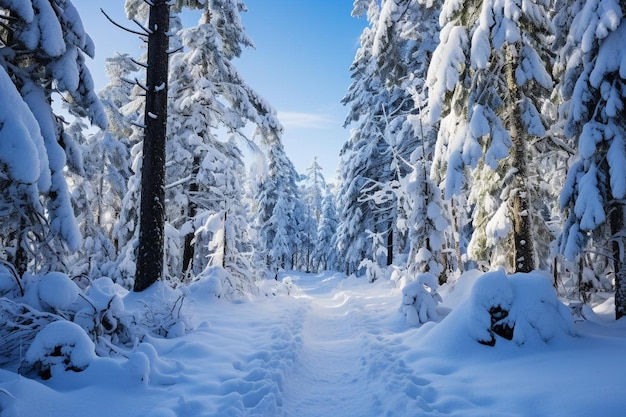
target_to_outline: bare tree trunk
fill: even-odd
[[[28,253],[25,246],[27,245],[27,235],[26,229],[27,227],[26,222],[22,216],[20,219],[20,229],[16,233],[16,247],[15,254],[13,262],[17,272],[20,277],[21,277],[27,272],[29,259]]]
[[[609,220],[612,238],[611,243],[612,252],[615,277],[615,308],[616,320],[626,316],[626,265],[624,265],[625,256],[624,249],[624,235],[625,231],[624,210],[623,204],[619,201],[615,201],[610,204]]]
[[[394,248],[394,239],[393,224],[390,220],[389,225],[389,230],[387,236],[387,266],[389,266],[393,264],[394,252],[393,254]]]
[[[510,121],[509,130],[512,142],[512,147],[510,155],[511,165],[516,171],[513,187],[515,187],[513,202],[513,225],[515,260],[514,268],[516,272],[531,272],[535,267],[532,235],[532,221],[530,213],[529,193],[526,184],[527,170],[526,151],[527,135],[524,131],[519,106],[521,95],[515,79],[515,71],[519,64],[519,58],[515,45],[508,45],[506,50],[507,56],[506,75],[509,92],[509,99],[507,113]]]
[[[227,236],[228,230],[227,224],[228,218],[226,209],[225,207],[224,216],[224,226],[223,247],[223,251],[222,268],[226,269],[228,265],[227,258],[229,249],[228,244],[228,234]]]
[[[193,240],[195,236],[195,231],[191,230],[185,237],[183,250],[182,269],[183,273],[186,274],[193,268],[193,260],[195,253],[195,249],[193,244]],[[199,186],[194,177],[189,186],[189,196],[187,214],[187,218],[191,220],[194,219],[197,214],[197,205],[194,198],[199,190]],[[195,155],[193,162],[193,167],[192,171],[194,175],[197,174],[197,168],[200,164],[200,158]]]
[[[148,45],[147,90],[144,120],[145,126],[143,145],[143,154],[139,238],[136,276],[133,291],[143,291],[161,278],[163,270],[164,249],[165,197],[165,154],[167,119],[168,61],[169,37],[168,37],[170,13],[169,0],[153,0],[150,7]]]
[[[457,263],[457,268],[460,274],[464,273],[464,268],[463,264],[460,239],[461,233],[458,219],[458,215],[456,207],[454,203],[454,197],[449,200],[453,220],[454,236],[454,241],[455,251]]]
[[[182,268],[183,273],[186,274],[192,270],[193,266],[193,261],[195,253],[193,241],[195,234],[193,230],[186,235],[185,235],[183,251]],[[195,203],[190,200],[188,206],[188,219],[193,219],[196,215],[197,211],[197,207]],[[195,182],[190,185],[189,189],[191,192],[198,191],[198,187]]]

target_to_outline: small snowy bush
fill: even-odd
[[[43,379],[47,379],[61,373],[69,371],[79,372],[85,370],[96,357],[94,344],[81,327],[74,323],[64,320],[60,320],[49,324],[39,332],[26,353],[23,368],[34,371]]]
[[[299,294],[302,292],[297,285],[293,283],[292,277],[284,277],[280,278],[280,274],[276,274],[276,279],[266,279],[258,281],[256,284],[258,293],[267,297],[272,296],[285,295],[289,296]]]
[[[369,259],[366,259],[360,262],[359,269],[365,269],[365,275],[369,282],[374,282],[379,279],[388,278],[388,274],[386,269],[382,267],[376,262]]]
[[[135,321],[131,314],[126,311],[122,297],[128,292],[106,276],[92,281],[82,297],[84,301],[81,305],[81,309],[75,314],[73,321],[80,325],[96,343],[96,349],[99,355],[109,355],[112,351],[110,346],[128,345],[134,341],[133,326]]]
[[[53,311],[69,309],[77,300],[81,291],[79,288],[66,274],[58,272],[50,272],[42,276],[38,288],[38,294],[42,306]]]
[[[146,334],[150,334],[168,338],[183,336],[189,327],[188,318],[182,312],[183,306],[188,293],[183,291],[183,287],[176,289],[171,288],[167,283],[161,282],[157,282],[141,293],[130,293],[125,298],[125,308],[133,310],[129,312],[135,316],[137,330],[141,330]]]
[[[402,314],[404,315],[409,326],[416,326],[431,321],[438,321],[439,317],[436,310],[437,305],[442,301],[440,295],[436,292],[438,288],[438,279],[432,273],[422,273],[417,276],[415,280],[409,283],[403,288],[402,293],[403,297],[401,309]]]
[[[534,340],[546,342],[559,335],[573,334],[573,322],[569,309],[559,301],[548,277],[539,272],[525,273],[518,273],[508,277],[503,270],[483,274],[474,284],[470,298],[470,313],[468,318],[470,333],[479,343],[491,346],[496,344],[497,336],[507,340],[513,340],[518,346]]]

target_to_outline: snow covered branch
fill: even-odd
[[[149,33],[144,33],[133,30],[125,27],[115,21],[101,8],[100,10],[102,14],[106,17],[106,19],[110,22],[115,26],[127,32],[141,36],[142,38],[147,36],[148,34]],[[143,29],[147,31],[147,30],[148,29],[144,28]],[[134,18],[133,21],[135,21]]]

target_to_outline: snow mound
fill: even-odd
[[[485,273],[477,280],[472,289],[468,307],[467,322],[471,336],[480,343],[491,346],[495,345],[498,338],[511,340],[520,346],[532,341],[540,341],[547,342],[558,336],[573,334],[573,320],[569,309],[559,301],[549,279],[542,272],[520,273],[507,276],[503,270]]]
[[[38,294],[42,304],[52,309],[65,310],[75,303],[78,298],[81,291],[77,285],[65,274],[60,272],[49,272],[42,277],[38,289]]]
[[[205,299],[216,298],[223,298],[225,295],[225,290],[228,280],[232,279],[226,270],[218,266],[211,266],[204,271],[198,276],[198,280],[190,285],[190,293]]]
[[[431,321],[439,321],[439,316],[436,310],[437,305],[442,301],[441,296],[437,293],[438,285],[438,279],[432,273],[420,273],[415,280],[407,284],[402,290],[402,304],[400,310],[409,326],[416,326]]]
[[[81,327],[72,322],[61,320],[49,324],[38,333],[25,355],[25,362],[26,368],[36,371],[41,378],[48,379],[64,372],[70,371],[79,372],[85,370],[96,357],[94,344]]]

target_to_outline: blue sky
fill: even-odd
[[[342,127],[347,110],[340,102],[351,82],[349,69],[357,49],[360,35],[366,20],[350,17],[353,0],[246,0],[249,11],[242,16],[247,33],[255,43],[256,49],[246,49],[236,64],[244,79],[277,109],[285,129],[283,140],[288,154],[298,170],[303,173],[316,155],[328,181],[332,180],[336,172],[339,150],[349,136],[349,131]],[[87,30],[96,43],[96,59],[88,63],[99,90],[108,82],[104,74],[104,60],[118,51],[138,55],[140,43],[135,36],[117,29],[107,22],[99,10],[103,9],[120,23],[130,27],[135,25],[124,18],[124,0],[95,1],[91,0],[74,0]]]

